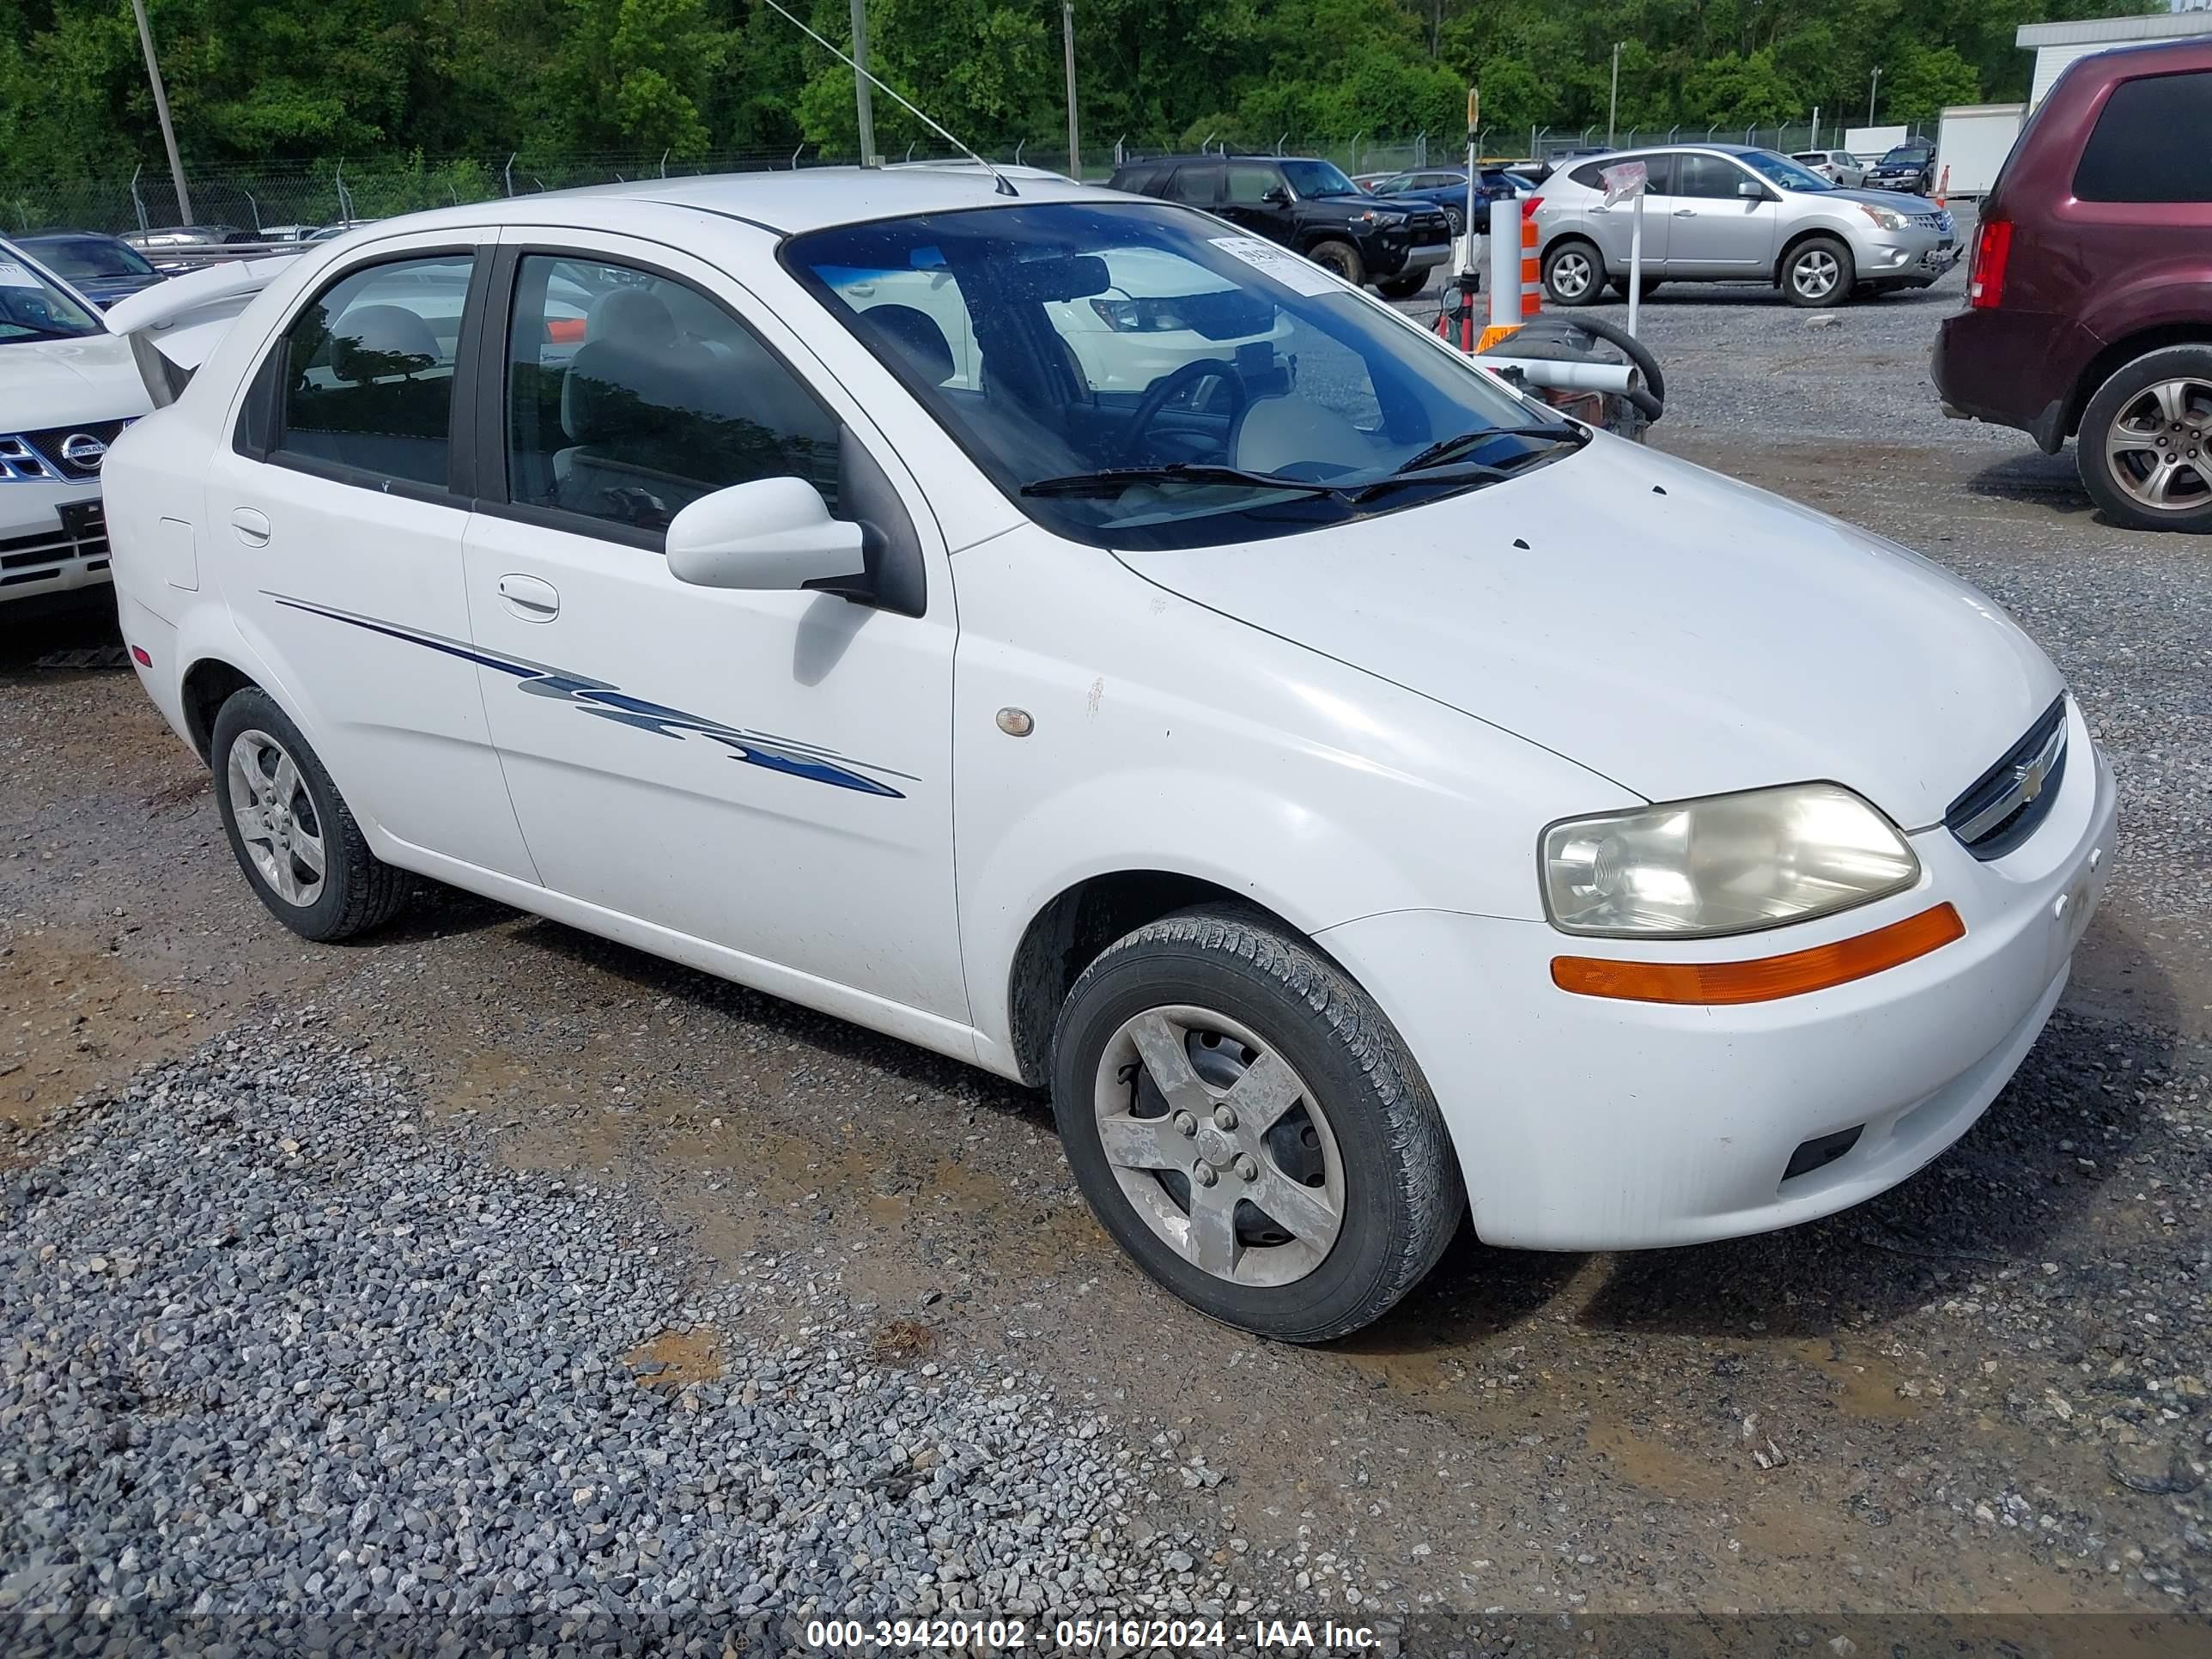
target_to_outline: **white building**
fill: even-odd
[[[2212,34],[2212,0],[2174,0],[2175,10],[2133,16],[2019,26],[2015,45],[2036,53],[2028,105],[2031,110],[2040,102],[2062,70],[2075,59],[2109,48],[2161,40]]]

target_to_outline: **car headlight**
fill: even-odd
[[[1363,213],[1361,216],[1364,221],[1379,228],[1389,229],[1404,225],[1407,221],[1408,216],[1405,213],[1380,211],[1370,210]]]
[[[1911,221],[1908,216],[1884,208],[1862,204],[1861,211],[1880,228],[1892,231],[1905,229]]]
[[[62,477],[21,435],[0,434],[0,483],[13,482],[58,482]]]
[[[1554,927],[1570,933],[1612,937],[1705,937],[1756,930],[1842,910],[1909,887],[1919,878],[1918,860],[1902,835],[1884,815],[1853,792],[1832,783],[1808,783],[1654,805],[1553,824],[1543,834],[1540,857],[1545,908]]]

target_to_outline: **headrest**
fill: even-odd
[[[929,385],[941,385],[954,372],[955,358],[941,326],[925,312],[904,305],[889,304],[873,307],[860,313],[869,325],[876,329],[905,362]]]
[[[350,307],[332,328],[331,368],[338,380],[356,384],[416,372],[434,366],[441,356],[438,341],[428,324],[414,312],[395,305],[373,304]]]
[[[678,334],[672,314],[659,296],[637,288],[616,288],[601,295],[592,301],[586,313],[585,336],[586,341],[618,340],[645,346],[664,346],[673,343]]]
[[[578,349],[562,380],[561,423],[572,443],[599,443],[651,434],[665,424],[671,410],[697,409],[702,403],[682,365],[671,350],[612,338],[587,343]]]

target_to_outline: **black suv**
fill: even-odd
[[[1109,187],[1186,204],[1213,213],[1253,233],[1301,252],[1356,285],[1373,282],[1387,298],[1406,298],[1421,290],[1432,270],[1449,258],[1450,233],[1443,211],[1427,201],[1366,194],[1332,162],[1321,159],[1200,155],[1127,162],[1115,171]]]
[[[1887,190],[1916,196],[1927,196],[1934,190],[1936,147],[1932,142],[1923,138],[1912,138],[1890,149],[1864,173],[1862,188]]]

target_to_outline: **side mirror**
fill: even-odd
[[[1264,204],[1277,207],[1287,207],[1292,203],[1289,191],[1281,185],[1269,188],[1261,198]]]
[[[702,586],[753,591],[786,591],[857,582],[865,580],[864,530],[859,524],[833,520],[815,487],[796,477],[775,477],[732,485],[705,495],[679,511],[665,531],[665,550],[670,573],[681,581]]]
[[[1768,193],[1764,186],[1754,181],[1745,179],[1738,182],[1735,193],[1740,198],[1751,200],[1766,200]]]

